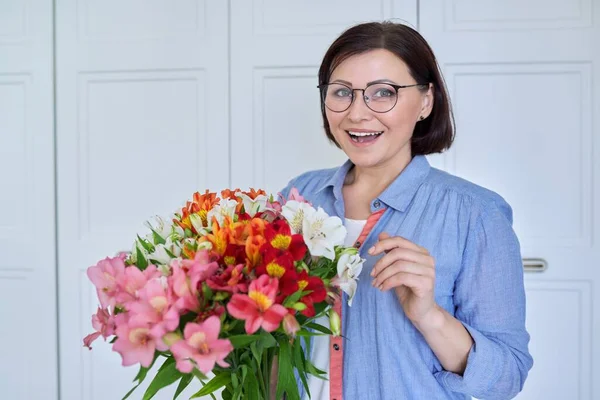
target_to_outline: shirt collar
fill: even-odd
[[[378,199],[385,204],[401,212],[405,211],[408,206],[416,194],[417,190],[425,180],[431,169],[430,165],[426,157],[422,155],[414,156],[411,161],[400,174],[380,195]],[[348,159],[344,164],[337,169],[332,176],[323,183],[317,190],[319,192],[329,187],[332,187],[334,196],[338,200],[342,198],[342,187],[347,173],[354,164]],[[377,212],[377,209],[372,210]]]

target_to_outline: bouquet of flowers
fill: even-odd
[[[100,336],[112,343],[112,349],[121,355],[123,367],[140,363],[140,369],[126,398],[142,383],[155,362],[163,362],[142,398],[150,399],[162,388],[178,382],[175,399],[196,377],[203,386],[192,398],[208,395],[223,387],[222,399],[270,399],[274,388],[276,398],[300,399],[294,369],[308,392],[307,374],[325,377],[306,357],[302,345],[307,346],[311,335],[339,335],[340,319],[330,305],[345,291],[351,305],[363,261],[356,248],[343,248],[346,231],[340,218],[328,216],[321,207],[316,209],[303,199],[295,188],[287,199],[270,197],[262,190],[243,191],[225,189],[219,198],[215,192],[195,193],[183,208],[167,219],[156,217],[155,221],[145,223],[150,232],[143,237],[138,235],[131,252],[105,258],[87,270],[87,275],[96,288],[100,305],[91,322],[96,331],[84,338],[84,345],[91,349],[91,343]],[[329,314],[330,328],[315,323],[316,318]]]

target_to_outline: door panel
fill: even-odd
[[[534,360],[534,366],[519,399],[594,399],[600,396],[597,361],[600,357],[598,346],[593,346],[592,333],[600,328],[600,316],[592,311],[598,300],[600,248],[594,230],[600,227],[598,195],[600,167],[591,160],[600,156],[598,143],[600,107],[599,63],[600,59],[600,31],[598,6],[592,10],[592,1],[508,1],[440,0],[420,3],[419,28],[438,56],[452,97],[457,126],[457,139],[452,149],[443,155],[430,158],[435,165],[500,193],[513,207],[515,229],[520,239],[524,259],[544,259],[548,265],[546,271],[526,273],[527,306],[527,325],[532,337],[530,347]]]
[[[90,352],[82,346],[82,337],[92,332],[91,317],[98,304],[94,288],[86,275],[86,269],[102,258],[130,248],[137,233],[146,232],[142,223],[156,214],[165,216],[177,209],[196,191],[226,187],[229,179],[228,90],[228,31],[227,2],[192,0],[173,2],[162,0],[149,2],[140,0],[122,1],[58,0],[57,5],[57,75],[59,250],[61,353],[61,399],[74,400],[110,399],[121,398],[132,386],[138,366],[123,368],[119,354],[111,352],[111,345],[98,340]],[[172,398],[175,386],[156,397],[160,399]],[[132,397],[140,398],[149,380]],[[182,396],[193,393],[191,386]]]
[[[3,346],[0,368],[0,385],[3,397],[18,400],[27,400],[41,398],[52,400],[58,397],[57,339],[55,224],[54,134],[52,54],[53,4],[48,0],[8,0],[0,2],[0,251],[0,342]]]

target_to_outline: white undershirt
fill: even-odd
[[[330,336],[315,336],[313,340],[312,356],[311,360],[315,367],[329,374],[330,344]],[[311,395],[311,400],[329,400],[330,396],[330,388],[329,381],[318,378],[312,375],[308,375],[308,384]],[[346,218],[345,223],[347,235],[343,246],[349,247],[353,246],[359,237],[367,221],[365,220],[354,220]],[[329,319],[327,314],[318,318],[315,322],[329,328]],[[308,394],[304,393],[303,400],[309,400]]]

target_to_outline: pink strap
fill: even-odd
[[[332,336],[330,342],[330,365],[329,370],[330,392],[330,400],[342,400],[343,361],[343,341],[342,336]],[[356,247],[360,248],[363,244],[366,238],[383,214],[385,210],[383,209],[370,215],[355,245]],[[334,305],[333,308],[341,318],[342,316],[342,307],[341,300],[337,300]]]

